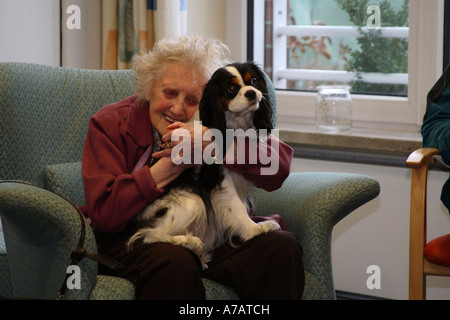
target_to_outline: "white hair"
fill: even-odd
[[[203,74],[205,79],[209,80],[212,74],[218,69],[229,63],[228,58],[229,50],[227,46],[216,39],[203,37],[196,35],[186,35],[179,37],[169,37],[157,42],[152,50],[145,54],[140,54],[135,56],[133,62],[133,68],[136,74],[135,82],[136,88],[136,93],[140,100],[145,100],[152,88],[155,80],[161,77],[166,66],[170,64],[180,64]]]

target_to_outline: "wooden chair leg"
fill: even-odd
[[[426,277],[424,273],[423,252],[426,242],[426,189],[427,183],[428,165],[425,165],[420,168],[416,168],[412,169],[411,195],[410,232],[410,256],[409,287],[409,300],[424,300],[426,297]]]

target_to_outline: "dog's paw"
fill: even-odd
[[[261,232],[259,233],[266,233],[270,231],[279,230],[281,229],[280,225],[275,221],[271,220],[266,220],[268,221],[265,221],[257,223],[258,228]]]
[[[179,235],[177,236],[173,236],[170,242],[175,245],[179,245],[191,250],[192,251],[200,257],[203,253],[203,244],[202,240],[198,237],[189,235],[183,236],[185,235]]]
[[[264,222],[255,223],[253,226],[251,232],[248,232],[245,236],[241,235],[241,238],[245,241],[247,241],[259,235],[272,231],[281,229],[279,224],[276,222],[272,220],[262,221]]]
[[[203,253],[200,257],[201,265],[202,263],[202,269],[204,270],[208,269],[208,261],[209,263],[212,259],[212,254],[210,253]]]

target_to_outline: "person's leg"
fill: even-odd
[[[209,268],[203,272],[203,276],[210,279],[234,288],[241,299],[283,299],[298,300],[302,298],[305,282],[302,254],[302,249],[295,235],[286,231],[273,231],[254,238],[235,247],[226,245],[216,250],[213,256],[213,261],[209,264]]]
[[[205,299],[205,290],[201,278],[201,263],[195,254],[189,250],[183,247],[165,243],[143,244],[137,242],[129,252],[125,246],[128,237],[118,237],[114,239],[99,241],[98,250],[100,254],[110,258],[121,262],[125,266],[125,270],[119,274],[105,268],[99,268],[99,273],[119,276],[130,280],[135,286],[135,291],[136,299],[146,299],[150,300],[161,299],[167,300],[174,299]]]

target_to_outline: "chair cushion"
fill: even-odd
[[[83,206],[85,203],[82,174],[81,173],[81,162],[73,162],[71,163],[58,164],[46,166],[44,169],[45,185],[46,189],[66,198],[76,206]]]
[[[90,296],[90,300],[135,300],[135,292],[133,284],[129,281],[123,278],[102,275],[98,275],[96,284]]]
[[[450,234],[446,234],[448,235],[441,236],[431,241],[425,246],[424,251],[424,255],[427,260],[433,263],[438,265],[450,267]]]

